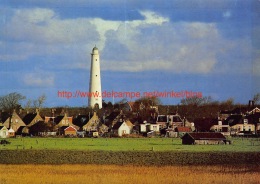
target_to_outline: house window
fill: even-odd
[[[96,60],[97,62],[97,59]]]

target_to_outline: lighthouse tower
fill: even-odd
[[[89,96],[88,103],[89,107],[96,108],[102,108],[102,98],[101,93],[102,93],[101,88],[101,84],[100,65],[100,61],[98,48],[95,46],[92,51],[91,56],[91,62],[90,75],[89,90],[90,94]]]

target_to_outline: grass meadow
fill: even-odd
[[[74,183],[80,184],[87,183],[97,184],[108,183],[117,184],[125,183],[123,184],[150,183],[154,184],[159,183],[192,183],[197,184],[206,183],[210,183],[223,184],[221,183],[235,184],[246,183],[255,184],[259,183],[259,176],[260,178],[259,168],[248,166],[239,167],[223,166],[165,166],[159,167],[137,166],[133,166],[129,165],[125,166],[111,165],[0,165],[0,184],[10,184],[17,183],[21,184],[28,183],[32,183],[36,184],[41,183],[53,183],[57,184]]]
[[[46,150],[71,150],[94,151],[147,151],[187,151],[195,152],[212,151],[229,151],[234,152],[238,151],[249,152],[259,152],[260,148],[260,139],[246,138],[231,138],[232,144],[230,145],[182,145],[180,138],[34,138],[26,137],[24,138],[12,138],[6,139],[12,143],[8,145],[0,145],[0,150],[13,150],[22,149],[29,150],[27,149]]]

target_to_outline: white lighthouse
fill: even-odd
[[[89,97],[88,102],[89,107],[102,109],[102,97],[101,84],[100,65],[100,61],[98,48],[95,46],[92,51],[91,56],[91,62],[90,75],[89,90],[90,94]]]

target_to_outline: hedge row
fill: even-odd
[[[110,164],[123,165],[127,164],[138,165],[154,166],[177,165],[217,165],[230,164],[234,165],[239,164],[255,164],[260,163],[260,152],[193,152],[157,152],[149,151],[151,152],[137,151],[128,152],[124,151],[117,152],[109,151],[77,151],[55,150],[0,150],[0,164]]]

